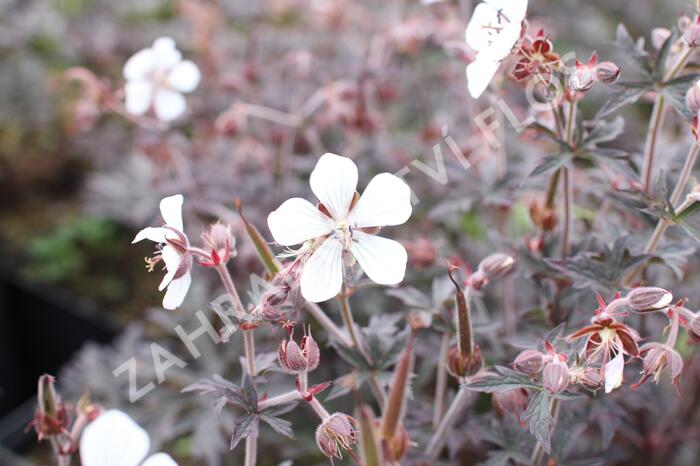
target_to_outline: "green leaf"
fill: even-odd
[[[540,390],[532,399],[523,415],[523,420],[527,423],[529,432],[533,435],[542,446],[546,453],[551,453],[551,430],[554,425],[554,420],[551,414],[550,402],[550,398],[546,392]]]
[[[251,435],[257,435],[258,427],[258,422],[257,415],[250,413],[239,418],[234,425],[230,445],[230,450],[233,450],[239,444],[241,440]]]
[[[597,119],[603,118],[623,107],[634,103],[652,87],[652,83],[648,83],[650,87],[645,87],[641,88],[637,87],[631,88],[625,88],[623,83],[616,86],[618,88],[610,93],[610,94],[606,101],[597,113],[595,117]]]
[[[570,161],[572,157],[572,153],[565,153],[563,154],[549,155],[544,158],[541,162],[529,175],[530,178],[532,178],[551,173],[555,171],[565,165]]]
[[[637,65],[638,69],[648,76],[652,75],[652,69],[647,58],[646,53],[637,46],[637,44],[631,36],[624,25],[621,23],[617,26],[615,43],[625,57],[633,63]]]
[[[582,142],[583,146],[595,145],[602,142],[608,142],[617,138],[624,130],[624,120],[621,116],[617,116],[613,121],[596,120],[594,127],[589,132],[586,137]]]
[[[467,384],[466,388],[473,391],[491,393],[500,393],[515,389],[522,388],[537,390],[541,390],[541,387],[537,385],[525,375],[521,373],[503,366],[497,366],[492,370],[497,373],[494,375],[486,375]]]

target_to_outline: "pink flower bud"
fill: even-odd
[[[700,110],[700,80],[694,83],[689,89],[686,94],[685,98],[685,102],[688,109],[692,114],[697,115]]]
[[[357,423],[355,419],[342,413],[337,412],[329,416],[318,428],[316,432],[316,440],[318,448],[329,458],[335,458],[342,459],[342,450],[351,450],[353,445],[356,443],[357,432],[355,427]]]
[[[543,386],[549,393],[556,394],[562,392],[569,386],[569,370],[567,365],[556,355],[552,360],[544,366],[543,373]]]
[[[691,48],[697,47],[700,43],[700,15],[692,22],[686,30],[682,37],[683,41]]]
[[[671,33],[670,29],[662,28],[654,28],[651,33],[651,41],[654,48],[658,50],[661,49],[666,40],[670,37]]]
[[[299,346],[292,338],[282,340],[278,349],[278,354],[280,365],[288,372],[294,374],[313,371],[317,368],[320,360],[320,350],[317,344],[310,334],[303,337]]]
[[[606,84],[612,84],[616,82],[619,77],[620,73],[620,68],[615,63],[608,61],[599,63],[595,68],[596,78],[599,82]]]
[[[448,353],[448,359],[447,368],[451,375],[458,378],[473,376],[481,369],[483,363],[481,353],[479,346],[475,344],[471,355],[467,356],[462,355],[458,347],[454,346]]]
[[[529,376],[533,376],[538,374],[543,370],[544,364],[544,357],[542,353],[536,350],[529,349],[521,352],[514,360],[513,367],[518,371]]]
[[[231,257],[235,257],[236,253],[236,245],[235,238],[231,232],[230,226],[225,226],[219,222],[210,226],[208,230],[201,235],[205,250],[210,254],[211,260],[211,264],[215,266],[226,263]]]
[[[515,260],[512,256],[502,253],[494,253],[483,259],[479,264],[478,270],[482,272],[490,280],[502,277],[512,271],[515,264]]]
[[[629,306],[633,311],[641,313],[657,311],[664,309],[670,304],[673,299],[672,293],[661,288],[655,287],[639,287],[630,291],[626,296]]]
[[[594,53],[587,64],[583,64],[577,60],[574,72],[573,72],[569,78],[569,86],[573,91],[582,92],[589,91],[597,79],[596,71],[597,59],[596,55]]]

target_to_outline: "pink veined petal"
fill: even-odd
[[[161,255],[166,267],[166,274],[163,278],[159,286],[159,292],[164,289],[170,284],[179,268],[182,261],[182,257],[172,246],[167,245],[162,248]]]
[[[407,184],[400,178],[388,173],[382,173],[375,176],[370,182],[350,214],[350,219],[353,226],[357,228],[398,225],[405,223],[412,213],[411,196],[411,191]]]
[[[157,243],[161,243],[165,242],[166,236],[169,230],[159,227],[148,227],[139,231],[132,242],[132,244],[143,240],[144,239],[148,239]]]
[[[166,70],[171,68],[181,61],[182,57],[181,53],[177,50],[175,42],[171,37],[162,37],[155,40],[152,47],[155,59],[155,68],[159,70]]]
[[[178,464],[168,455],[164,453],[158,453],[153,455],[146,459],[141,466],[178,466]]]
[[[173,310],[179,307],[184,300],[191,284],[191,274],[188,272],[181,277],[173,280],[169,284],[162,303],[163,307],[168,310]]]
[[[201,76],[199,68],[192,61],[186,60],[175,65],[169,73],[167,77],[167,83],[175,90],[186,93],[194,90],[200,82]]]
[[[337,296],[341,290],[343,278],[343,261],[342,257],[343,249],[343,244],[336,239],[331,237],[324,241],[322,245],[316,250],[306,262],[302,271],[300,283],[302,296],[308,301],[313,302],[322,302]]]
[[[183,95],[178,92],[167,89],[160,88],[155,91],[154,106],[154,110],[157,118],[164,122],[169,122],[175,120],[184,114],[186,107],[186,101]]]
[[[148,434],[126,414],[117,410],[109,410],[102,414],[85,428],[80,441],[80,454],[82,466],[138,466],[146,456],[150,448],[150,440]]]
[[[478,98],[485,91],[501,63],[488,59],[481,59],[477,55],[477,59],[468,65],[466,69],[467,84],[470,95],[474,98]]]
[[[310,186],[316,196],[328,210],[335,220],[341,220],[346,218],[357,187],[358,175],[357,167],[351,159],[327,152],[320,158],[310,176]]]
[[[153,84],[149,81],[141,79],[128,81],[125,86],[125,108],[130,114],[137,115],[142,115],[146,113],[150,107],[153,101],[153,93],[154,89]]]
[[[355,231],[353,234],[353,241],[351,247],[351,251],[364,271],[371,280],[377,283],[385,285],[394,285],[400,283],[403,279],[405,274],[407,259],[407,254],[405,248],[398,242],[390,239]]]
[[[175,195],[163,198],[160,203],[160,212],[165,224],[183,233],[182,206],[185,198],[180,194]]]
[[[286,201],[275,210],[268,215],[268,226],[275,241],[282,246],[290,246],[302,243],[310,239],[325,235],[331,232],[333,226],[331,220],[323,214],[313,205],[309,202],[301,198],[291,198]]]
[[[126,80],[139,80],[147,77],[148,74],[152,72],[155,66],[155,53],[151,48],[147,48],[138,52],[128,59],[123,68],[123,75]]]
[[[615,388],[619,387],[622,383],[624,368],[624,356],[622,351],[618,350],[616,356],[605,365],[605,392],[608,393],[612,392]]]

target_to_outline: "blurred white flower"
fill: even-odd
[[[622,350],[618,349],[616,355],[609,361],[605,365],[604,371],[605,375],[605,392],[608,393],[621,386],[623,380],[624,366],[624,354]]]
[[[374,235],[379,227],[404,224],[412,213],[410,189],[403,180],[389,173],[378,174],[369,183],[360,199],[355,197],[358,178],[357,167],[351,159],[328,153],[320,158],[310,177],[310,187],[322,204],[317,207],[302,198],[293,198],[286,201],[268,216],[268,226],[276,242],[286,247],[315,240],[307,245],[314,250],[304,265],[300,280],[302,296],[308,301],[319,302],[335,297],[342,288],[344,259],[356,259],[369,278],[377,283],[387,285],[399,284],[405,274],[407,254],[401,243]]]
[[[103,413],[85,428],[80,441],[81,466],[178,466],[176,462],[168,455],[164,453],[157,453],[146,458],[150,448],[150,439],[148,433],[131,419],[128,415],[118,410],[110,410]]]
[[[179,194],[162,199],[160,203],[160,211],[166,226],[160,227],[149,227],[142,230],[138,233],[132,243],[147,239],[159,243],[159,249],[154,257],[146,260],[151,271],[161,260],[165,263],[166,274],[159,286],[160,292],[167,287],[167,291],[163,300],[163,308],[171,310],[175,309],[181,305],[191,284],[191,276],[190,271],[192,264],[192,256],[189,250],[189,241],[183,230],[182,212],[183,196]]]
[[[152,107],[157,118],[162,121],[167,122],[173,121],[182,115],[186,108],[186,102],[182,93],[192,92],[197,86],[201,77],[200,69],[191,61],[182,59],[181,53],[177,50],[174,40],[170,38],[164,37],[156,39],[151,47],[143,49],[131,57],[126,63],[123,70],[123,74],[127,82],[125,86],[126,100],[126,108],[129,113],[136,115],[143,115]]]
[[[466,43],[478,53],[473,62],[468,65],[466,70],[468,89],[472,97],[477,98],[484,92],[500,65],[500,61],[508,56],[521,35],[521,24],[525,17],[527,8],[527,0],[485,0],[475,8],[466,30],[465,35]]]

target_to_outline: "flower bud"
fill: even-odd
[[[576,68],[569,78],[569,86],[573,91],[584,92],[590,90],[597,79],[597,75],[595,67],[590,66],[577,63]]]
[[[329,416],[318,428],[316,432],[316,440],[318,448],[329,458],[335,458],[342,459],[342,450],[350,450],[356,441],[357,433],[355,427],[357,421],[353,418],[342,413],[337,412]]]
[[[463,356],[458,347],[459,346],[455,346],[449,351],[448,355],[447,368],[451,375],[458,378],[473,376],[481,369],[483,363],[480,348],[476,343],[470,356]]]
[[[681,39],[691,48],[697,47],[700,43],[700,16],[698,16],[689,26],[685,31]]]
[[[620,68],[615,63],[608,61],[599,63],[595,68],[596,78],[599,82],[606,84],[612,84],[616,82],[619,77],[620,73]]]
[[[529,376],[533,376],[538,374],[543,370],[544,364],[544,357],[542,353],[536,350],[529,349],[521,352],[514,360],[513,367],[518,371]]]
[[[700,110],[700,80],[698,80],[689,88],[686,94],[685,99],[686,106],[693,115],[697,115]]]
[[[492,403],[499,416],[504,416],[508,414],[513,416],[519,420],[526,409],[528,405],[528,392],[523,388],[517,388],[501,392],[496,392],[492,394]]]
[[[236,255],[236,245],[235,238],[231,232],[230,226],[226,226],[220,223],[217,223],[210,226],[208,230],[201,235],[205,250],[210,254],[211,260],[211,265],[217,266],[221,264],[225,264],[232,257]]]
[[[552,361],[545,365],[543,371],[543,387],[552,394],[556,394],[565,390],[569,384],[569,370],[567,365],[557,356],[555,356]]]
[[[671,33],[670,29],[662,28],[654,28],[651,33],[651,41],[654,48],[658,50],[661,49],[666,40],[670,37]]]
[[[55,389],[55,377],[44,373],[38,380],[37,400],[38,404],[33,423],[37,436],[41,442],[44,438],[62,434],[68,428],[68,415],[67,411]]]
[[[499,278],[507,274],[513,270],[515,262],[514,258],[509,255],[502,253],[495,253],[488,256],[481,261],[479,265],[478,270],[482,271],[489,280]]]
[[[278,355],[280,364],[288,373],[295,374],[312,371],[317,368],[320,360],[320,350],[317,344],[310,334],[304,336],[301,341],[301,345],[298,345],[291,337],[282,341],[279,346],[278,351]]]
[[[641,313],[657,311],[665,308],[670,304],[673,299],[672,293],[661,288],[655,287],[638,287],[630,291],[626,296],[629,306],[633,311]]]

